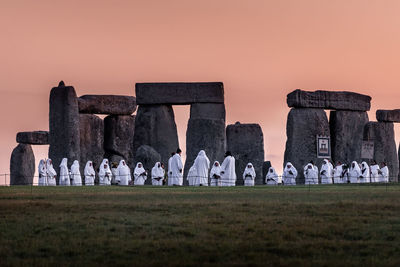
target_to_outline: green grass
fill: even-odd
[[[390,186],[380,185],[303,186],[291,187],[218,188],[118,187],[33,187],[0,187],[0,266],[29,266],[140,265],[168,266],[173,265],[279,265],[336,266],[367,265],[400,266],[400,185],[395,184]]]

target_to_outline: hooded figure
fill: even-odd
[[[171,177],[168,178],[168,185],[170,186],[177,185],[181,186],[183,183],[183,173],[182,175],[183,165],[182,160],[180,155],[181,151],[182,150],[178,149],[176,154],[172,157],[171,164],[171,169],[168,171],[171,173]]]
[[[75,160],[72,165],[71,168],[71,175],[72,185],[75,186],[82,186],[82,179],[80,171],[80,168],[78,160]]]
[[[386,164],[386,163],[383,162],[382,165],[381,170],[380,168],[381,172],[381,177],[380,181],[386,183],[390,182],[389,181],[389,170]]]
[[[254,186],[255,182],[255,180],[256,174],[253,166],[252,163],[248,163],[243,173],[244,186]]]
[[[353,161],[351,165],[350,169],[348,173],[350,183],[359,183],[359,180],[361,175],[361,171],[359,166],[357,162],[355,161]]]
[[[210,161],[206,155],[205,151],[201,150],[196,158],[194,162],[194,165],[196,170],[196,174],[194,182],[195,187],[196,186],[208,186],[208,176],[210,164]]]
[[[339,184],[346,183],[346,182],[343,175],[343,163],[342,165],[339,161],[337,165],[334,169],[333,172],[333,176],[334,184]]]
[[[50,186],[56,186],[56,180],[57,174],[53,166],[52,161],[51,159],[47,159],[46,164],[47,181],[47,185]]]
[[[39,176],[38,185],[41,186],[47,186],[47,177],[46,164],[44,160],[42,158],[39,163],[38,170]]]
[[[93,163],[92,161],[88,161],[86,164],[84,169],[85,183],[86,186],[94,186],[95,176],[95,171],[93,167]]]
[[[59,184],[59,185],[66,186],[70,186],[70,177],[68,168],[67,163],[67,158],[63,158],[59,166],[60,167]]]
[[[189,186],[193,186],[195,185],[195,181],[197,174],[195,166],[196,165],[192,165],[190,169],[189,170],[187,177],[188,184]]]
[[[333,175],[333,167],[329,160],[325,159],[324,158],[321,168],[320,172],[321,178],[321,184],[331,184],[333,183],[332,179]]]
[[[318,184],[319,183],[318,178],[318,172],[314,165],[312,163],[308,163],[304,168],[304,172],[305,182],[306,185],[314,184]]]
[[[163,181],[165,173],[164,169],[162,167],[160,162],[156,162],[153,168],[152,169],[151,173],[152,179],[152,185],[155,186],[161,186],[163,185]]]
[[[375,163],[377,162],[373,162],[370,167],[370,174],[371,172],[370,179],[372,183],[374,183],[379,182],[380,178],[380,174],[381,172],[380,168],[378,164]]]
[[[219,186],[221,185],[220,181],[221,173],[221,167],[218,161],[215,161],[212,168],[211,167],[210,176],[211,179],[210,186]]]
[[[232,156],[230,151],[225,152],[225,158],[221,166],[221,186],[235,186],[236,180],[237,179],[235,169],[235,158]]]
[[[361,173],[359,181],[361,183],[370,183],[370,169],[367,163],[366,162],[362,162],[361,167]]]
[[[267,174],[265,179],[265,183],[268,185],[278,185],[280,183],[278,175],[273,167],[270,167]]]
[[[298,173],[295,167],[289,162],[288,161],[284,169],[282,177],[283,179],[283,184],[286,185],[296,185],[296,178]]]
[[[99,169],[99,184],[102,185],[111,185],[112,176],[112,172],[111,171],[108,163],[108,159],[103,159]]]
[[[167,176],[168,178],[172,178],[172,164],[171,166],[173,158],[173,157],[175,154],[175,152],[173,152],[172,151],[171,156],[168,161],[168,171]]]
[[[131,176],[130,169],[127,165],[125,161],[126,160],[120,160],[120,162],[117,168],[115,181],[118,185],[122,185],[127,186],[132,181]]]
[[[143,167],[143,164],[140,162],[138,162],[134,170],[134,185],[144,185],[145,181],[147,178],[147,173]]]
[[[118,184],[116,180],[116,178],[118,174],[118,169],[117,171],[119,164],[115,162],[112,162],[110,165],[110,169],[112,174],[111,183],[112,184]]]

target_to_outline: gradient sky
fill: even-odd
[[[0,88],[1,94],[0,173],[9,173],[9,160],[12,150],[16,145],[15,136],[18,131],[48,130],[48,100],[50,89],[61,80],[75,87],[77,94],[122,94],[133,95],[135,82],[192,81],[224,81],[227,116],[227,122],[259,123],[263,128],[266,158],[281,170],[286,137],[285,127],[287,114],[286,94],[297,88],[307,89],[349,90],[373,96],[372,109],[369,113],[370,120],[375,120],[375,109],[380,108],[400,108],[400,1],[380,0],[281,0],[277,1],[257,0],[178,0],[114,1],[0,0]],[[189,110],[187,106],[175,108],[181,146],[185,152],[184,141]],[[47,147],[34,146],[37,160],[46,155]],[[399,136],[398,125],[395,132]]]

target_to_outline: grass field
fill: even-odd
[[[160,266],[179,265],[313,265],[342,266],[361,265],[400,266],[400,184],[386,186],[382,185],[301,186],[293,187],[216,188],[92,187],[0,187],[0,265],[46,266],[51,265],[63,266],[104,265],[156,265]]]

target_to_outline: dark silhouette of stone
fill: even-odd
[[[284,156],[284,166],[289,160],[298,171],[298,175],[296,181],[297,184],[304,184],[304,180],[303,167],[312,160],[319,167],[321,166],[323,159],[317,159],[317,135],[329,136],[330,132],[328,120],[325,112],[323,109],[303,108],[292,108],[288,115],[286,131],[287,135],[286,148]]]
[[[148,177],[146,181],[145,180],[145,184],[152,184],[151,177],[151,171],[154,166],[156,162],[161,162],[161,157],[159,153],[153,148],[147,145],[142,145],[137,149],[135,159],[135,166],[136,168],[136,163],[141,162],[143,165],[148,174],[147,177]],[[132,172],[133,173],[134,172],[134,168],[133,167]]]
[[[17,133],[16,139],[17,143],[27,144],[40,145],[48,145],[49,143],[49,132],[45,131],[33,131],[31,132],[21,132]]]
[[[53,87],[50,93],[49,108],[49,141],[50,145],[49,150],[49,158],[53,160],[53,165],[57,173],[59,173],[59,168],[62,158],[68,158],[68,165],[71,166],[74,160],[80,160],[80,142],[79,119],[79,114],[78,103],[75,89],[71,86],[64,86],[64,82],[60,82],[59,87]],[[58,183],[58,177],[57,175],[57,185]]]
[[[12,152],[10,162],[10,185],[29,185],[33,184],[33,180],[35,172],[35,159],[34,154],[32,148],[30,144],[18,144]]]
[[[174,118],[174,113],[171,105],[140,105],[138,109],[135,122],[134,145],[134,152],[141,146],[146,145],[153,147],[161,156],[161,160],[167,167],[168,160],[170,156],[170,153],[176,151],[179,146],[178,139],[177,130]]]
[[[297,89],[287,95],[287,103],[289,107],[300,108],[318,108],[322,109],[345,110],[362,111],[366,111],[370,110],[370,105],[371,97],[369,96],[351,92],[325,91],[318,90],[313,92]]]
[[[340,162],[349,164],[353,161],[361,162],[361,152],[363,137],[364,127],[369,120],[366,112],[348,111],[331,111],[329,123],[330,125],[331,145],[332,151],[332,158],[334,162]]]
[[[262,170],[263,172],[263,179],[264,179],[263,183],[265,184],[265,178],[267,174],[270,167],[272,166],[270,161],[264,161]]]
[[[104,156],[104,123],[102,119],[95,115],[89,114],[79,114],[80,130],[80,170],[82,175],[84,175],[84,169],[86,165],[87,161],[92,161],[95,167],[96,175],[96,181],[98,178],[97,173],[97,169],[100,165]],[[85,182],[84,176],[82,176],[82,182]]]
[[[226,147],[225,120],[225,104],[203,103],[199,103],[197,104],[191,104],[190,117],[186,134],[186,160],[184,170],[184,177],[186,177],[188,172],[200,150],[205,150],[207,156],[210,160],[210,169],[214,161],[217,160],[222,164]],[[184,178],[184,184],[187,184],[187,180]]]
[[[400,109],[396,109],[394,110],[377,110],[376,113],[376,119],[381,122],[394,122],[399,123],[400,121]]]
[[[168,104],[177,105],[199,103],[224,103],[224,92],[223,83],[219,82],[213,82],[185,83],[136,83],[136,96],[138,105],[163,104]]]
[[[255,185],[263,184],[262,170],[264,161],[264,148],[263,133],[259,124],[242,124],[237,122],[234,124],[228,125],[226,129],[227,146],[227,150],[231,152],[236,161],[236,165],[237,185],[244,185],[242,173],[249,162],[253,164],[256,172],[256,176]]]
[[[364,132],[364,140],[374,141],[374,160],[378,163],[382,162],[386,162],[389,169],[389,180],[392,182],[398,182],[399,163],[396,148],[395,138],[394,133],[394,127],[393,123],[389,122],[368,122],[365,127]]]
[[[136,98],[132,96],[114,95],[84,95],[78,98],[79,110],[80,113],[97,114],[125,115],[131,115],[136,109]]]
[[[133,142],[135,131],[135,115],[109,115],[104,120],[104,141],[105,157],[109,159],[110,162],[114,162],[119,164],[120,160],[124,159],[130,168],[134,167],[134,153]]]

